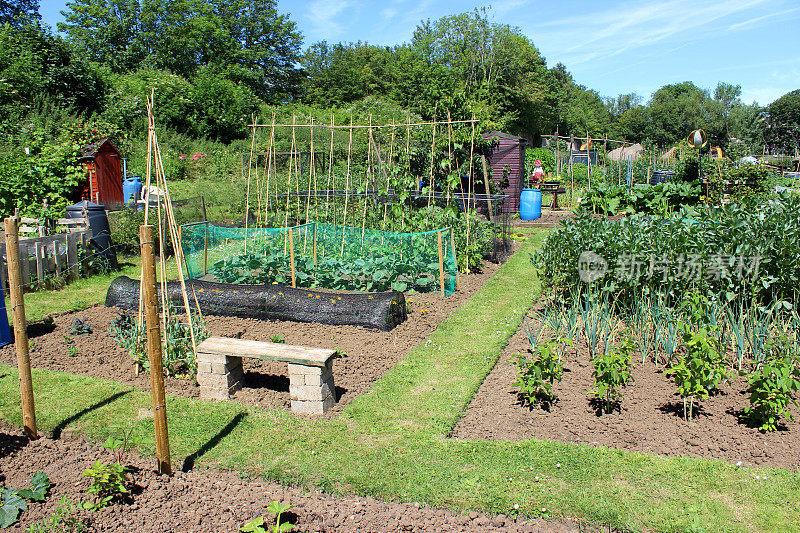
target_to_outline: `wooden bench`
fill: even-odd
[[[294,413],[319,415],[323,414],[336,403],[332,366],[335,350],[214,336],[202,341],[197,347],[197,380],[200,387],[200,399],[221,400],[228,400],[231,394],[242,387],[243,380],[242,357],[272,361],[288,362],[291,408]]]
[[[548,193],[553,194],[553,198],[550,204],[550,209],[555,210],[559,210],[558,199],[558,195],[566,193],[566,189],[562,187],[560,181],[544,181],[541,185],[540,189],[543,195],[544,194]]]

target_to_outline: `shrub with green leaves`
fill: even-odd
[[[163,365],[167,375],[172,377],[180,375],[195,376],[197,371],[197,365],[191,343],[191,333],[189,327],[179,315],[172,313],[167,320],[164,339],[165,349],[163,355]],[[117,341],[120,347],[127,349],[132,360],[143,370],[149,369],[149,360],[146,349],[146,333],[144,325],[138,327],[132,315],[123,312],[115,320],[110,329],[110,333]],[[192,323],[195,339],[197,343],[208,338],[209,334],[201,317],[193,314]]]
[[[94,501],[88,501],[84,502],[83,507],[88,510],[96,511],[105,508],[116,499],[129,492],[127,485],[129,468],[117,462],[113,463],[107,463],[97,460],[92,467],[85,470],[82,475],[88,477],[92,480],[88,489],[89,493],[94,495]]]
[[[776,431],[781,418],[793,420],[793,416],[789,410],[791,404],[798,406],[795,395],[800,388],[800,368],[798,368],[796,354],[789,353],[788,344],[784,339],[774,339],[771,345],[772,353],[748,378],[750,399],[750,406],[745,411],[745,416],[763,432]]]
[[[543,404],[545,407],[557,399],[552,392],[552,387],[555,382],[560,382],[563,374],[563,362],[560,355],[561,346],[565,344],[571,344],[571,340],[560,337],[539,344],[533,348],[534,359],[530,360],[522,354],[516,354],[517,378],[512,386],[518,387],[520,394],[529,405]]]
[[[615,349],[609,350],[604,354],[595,356],[593,363],[594,368],[593,375],[595,382],[594,396],[602,403],[603,410],[607,413],[611,413],[623,398],[622,390],[631,380],[631,361],[635,346],[634,341],[630,336],[626,336]]]
[[[683,401],[684,413],[684,419],[687,420],[693,416],[693,407],[695,402],[707,398],[709,393],[717,389],[723,380],[727,380],[727,363],[721,351],[721,347],[719,343],[708,330],[703,328],[696,332],[685,328],[682,334],[683,346],[683,353],[677,362],[670,368],[669,372]]]

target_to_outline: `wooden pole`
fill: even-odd
[[[206,221],[204,225],[204,236],[203,259],[203,273],[204,277],[207,273],[208,257],[208,235],[209,223]]]
[[[491,189],[490,185],[492,177],[488,174],[487,167],[487,161],[485,155],[481,155],[484,180],[485,192],[487,196],[488,215],[490,222],[494,223],[493,216],[493,207],[491,197]]]
[[[161,474],[171,475],[171,463],[169,446],[163,372],[161,332],[158,316],[153,233],[153,225],[141,225],[140,230],[140,244],[144,276],[141,284],[144,296],[147,333],[147,349],[150,366],[152,406],[153,405],[157,470]]]
[[[458,267],[456,251],[455,244],[455,238],[453,229],[451,227],[450,232],[450,239],[451,249],[456,267],[455,272],[456,272],[455,277],[455,289],[458,290],[459,286],[459,282]]]
[[[289,249],[290,253],[290,259],[291,277],[292,287],[296,287],[296,279],[295,258],[293,238],[293,232],[292,228],[288,228]]]
[[[442,235],[440,229],[437,233],[438,256],[439,262],[439,277],[441,292],[443,297],[445,296],[444,273],[443,258]]]
[[[315,221],[314,225],[313,234],[313,257],[315,269],[317,266],[317,224]]]
[[[18,218],[10,217],[5,220],[5,234],[9,289],[15,338],[20,387],[22,411],[24,431],[27,437],[32,440],[38,438],[35,410],[27,331],[27,325],[24,304],[23,289],[20,270],[18,231]]]

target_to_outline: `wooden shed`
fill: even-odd
[[[502,192],[510,197],[503,203],[503,212],[518,212],[521,191],[525,182],[525,149],[527,145],[527,139],[498,131],[494,131],[482,135],[484,139],[492,142],[492,151],[487,159],[492,169],[492,181],[499,184],[504,180],[503,169],[509,166],[508,185]]]
[[[112,204],[123,203],[122,175],[121,170],[121,154],[108,139],[102,139],[84,147],[81,151],[80,160],[86,172],[86,176],[79,185],[77,200],[88,200],[97,204]]]

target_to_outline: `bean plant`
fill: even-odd
[[[593,361],[595,385],[594,396],[602,403],[602,410],[609,414],[615,407],[619,409],[619,405],[623,397],[622,390],[631,380],[631,358],[636,346],[630,335],[626,335],[615,349],[609,350],[602,354],[595,357]]]
[[[796,355],[790,352],[789,342],[784,338],[770,340],[769,347],[771,354],[748,378],[750,396],[749,400],[751,405],[745,411],[746,417],[763,432],[776,431],[782,417],[792,421],[794,418],[789,409],[790,404],[798,406],[795,395],[800,388],[800,371]]]
[[[553,383],[560,382],[563,374],[563,362],[561,356],[561,350],[564,345],[571,344],[571,340],[560,337],[537,344],[533,349],[534,358],[530,360],[522,354],[516,354],[517,379],[512,386],[519,387],[519,392],[527,403],[531,405],[541,405],[546,408],[558,398],[552,393]]]

